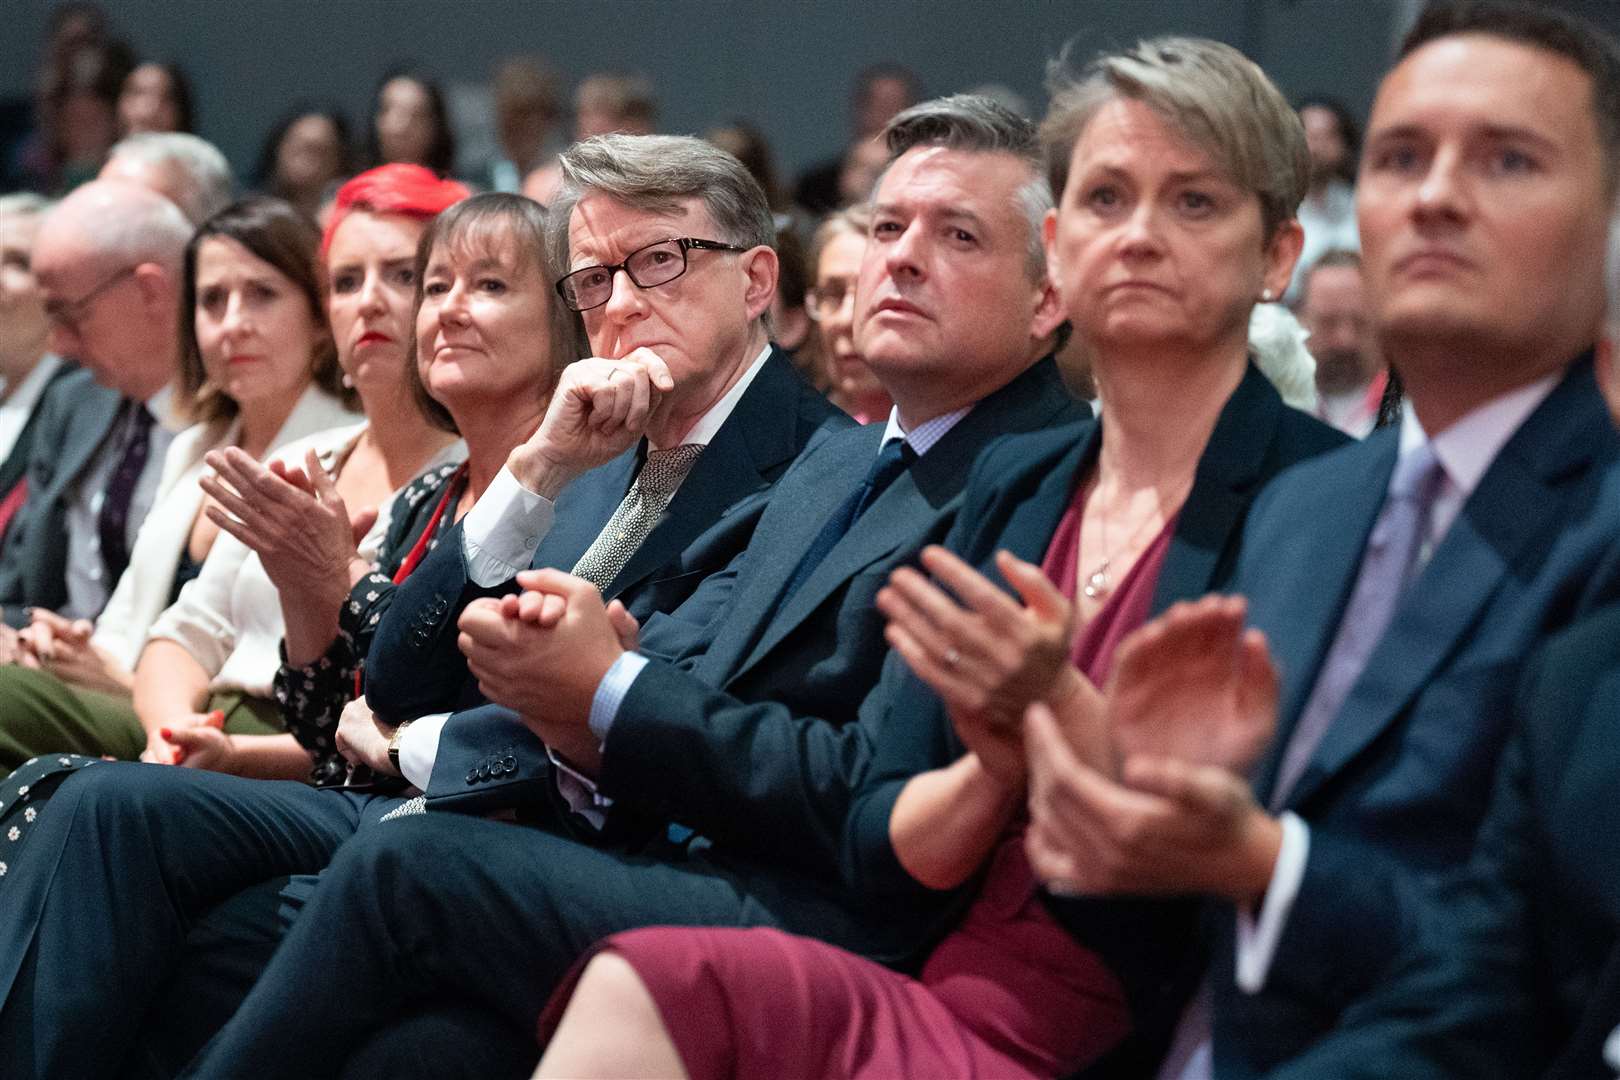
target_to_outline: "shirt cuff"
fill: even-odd
[[[435,764],[443,728],[450,714],[438,713],[419,718],[411,724],[400,738],[398,749],[399,766],[402,774],[417,790],[427,792]]]
[[[1239,989],[1248,994],[1258,993],[1264,988],[1280,938],[1303,880],[1309,853],[1309,831],[1302,819],[1292,812],[1281,814],[1282,840],[1275,867],[1257,919],[1245,908],[1238,909],[1237,918],[1235,980]]]
[[[603,676],[594,694],[588,716],[588,728],[604,746],[619,709],[636,678],[648,663],[648,659],[639,653],[626,651],[618,657]]]
[[[501,584],[529,567],[541,541],[550,530],[554,516],[554,502],[524,488],[508,468],[503,467],[466,516],[463,523],[463,549],[470,579],[479,586],[486,588]]]
[[[554,767],[553,776],[559,793],[572,811],[582,817],[595,829],[599,831],[604,827],[607,811],[612,805],[612,800],[600,794],[594,781],[571,767],[546,746],[547,756]]]

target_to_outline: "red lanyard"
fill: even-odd
[[[404,582],[426,555],[446,509],[459,498],[467,478],[467,465],[464,463],[449,477],[443,494],[419,537],[394,574],[392,580],[396,586]],[[363,695],[363,670],[364,664],[363,659],[356,666],[354,674],[354,695],[357,699]]]
[[[440,521],[448,506],[459,497],[467,477],[467,466],[465,461],[449,478],[443,495],[415,544],[397,569],[392,580],[397,585],[405,581],[425,556],[436,533]]]

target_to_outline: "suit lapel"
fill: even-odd
[[[817,607],[854,575],[904,545],[914,542],[927,523],[963,492],[965,479],[981,449],[998,434],[1034,430],[1050,422],[1073,402],[1063,389],[1054,362],[1047,357],[981,401],[906,472],[902,473],[870,507],[773,618],[743,664],[728,677],[740,676],[809,616]],[[862,460],[852,482],[828,493],[830,500],[795,551],[803,554],[828,514],[865,475],[873,458]],[[772,604],[793,572],[791,565],[774,585]],[[882,428],[871,445],[875,457]]]
[[[1398,429],[1392,427],[1378,430],[1364,442],[1336,456],[1340,470],[1336,483],[1307,490],[1296,484],[1298,497],[1277,508],[1288,515],[1287,549],[1272,554],[1278,573],[1285,573],[1281,586],[1266,589],[1278,613],[1266,622],[1267,639],[1284,686],[1278,730],[1255,790],[1263,802],[1269,795],[1282,752],[1314,686],[1315,678],[1341,621],[1368,536],[1384,500],[1398,450]]]
[[[797,403],[798,383],[784,354],[775,348],[679,489],[666,514],[612,582],[607,595],[618,594],[670,562],[736,502],[767,484],[766,472],[795,457],[794,424],[782,422],[784,412],[791,416]]]
[[[112,435],[124,398],[109,393],[96,403],[90,415],[90,422],[84,424],[82,430],[94,433],[92,437],[69,441],[63,448],[63,458],[55,486],[58,492],[66,492],[77,480],[97,452]]]
[[[1285,407],[1258,369],[1251,364],[1218,418],[1199,461],[1193,485],[1182,508],[1155,589],[1153,610],[1156,615],[1178,600],[1198,597],[1209,591],[1240,519],[1250,505],[1266,456],[1256,448],[1270,447]]]
[[[1410,583],[1386,631],[1288,800],[1291,805],[1299,805],[1390,725],[1470,632],[1529,542],[1572,511],[1565,505],[1574,483],[1594,461],[1602,437],[1610,436],[1589,361],[1574,368],[1499,452],[1418,578]]]
[[[540,544],[532,562],[533,566],[571,570],[600,533],[623,499],[639,465],[643,450],[638,446],[581,476],[566,487],[557,500],[552,527]]]

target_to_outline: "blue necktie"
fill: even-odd
[[[895,438],[885,443],[862,484],[839,505],[818,534],[796,568],[778,603],[778,611],[803,584],[865,511],[918,456],[903,438]]]

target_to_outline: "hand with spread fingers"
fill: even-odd
[[[553,500],[573,478],[618,456],[640,440],[664,396],[675,388],[667,364],[650,349],[638,347],[619,359],[592,357],[573,362],[564,370],[542,422],[529,439],[512,450],[506,466],[526,489]]]
[[[1275,732],[1278,682],[1263,633],[1244,629],[1246,603],[1241,597],[1209,596],[1196,601],[1179,603],[1126,638],[1116,653],[1107,686],[1110,738],[1120,761],[1133,757],[1171,758],[1247,774]]]
[[[1243,775],[1269,741],[1275,722],[1277,679],[1262,636],[1243,629],[1243,602],[1232,598],[1213,597],[1176,607],[1123,642],[1108,686],[1109,730],[1118,771],[1081,758],[1070,735],[1049,708],[1032,707],[1025,723],[1030,773],[1030,828],[1025,842],[1034,870],[1054,891],[1109,894],[1216,894],[1240,904],[1256,904],[1266,891],[1281,841],[1281,825],[1257,804]]]
[[[587,725],[592,699],[603,676],[624,651],[620,631],[594,585],[556,569],[520,572],[516,581],[536,598],[526,602],[533,617],[521,617],[522,598],[481,599],[468,605],[459,619],[458,644],[485,697],[518,713],[546,743],[581,771],[593,772],[600,763],[600,747]]]
[[[352,515],[314,451],[309,451],[302,469],[277,460],[262,464],[237,447],[211,451],[205,459],[216,475],[204,475],[199,483],[214,504],[204,508],[211,521],[259,554],[266,573],[280,594],[287,627],[288,662],[297,667],[322,655],[337,630],[337,613],[353,584],[370,568],[358,555],[357,544],[376,520],[377,510],[369,507]]]
[[[1019,596],[1011,596],[943,547],[931,546],[922,553],[922,565],[935,577],[932,581],[907,566],[897,569],[875,601],[889,620],[886,638],[917,675],[942,698],[960,738],[990,772],[1006,783],[1021,786],[1025,771],[1021,723],[1026,707],[1034,701],[1056,701],[1086,694],[1090,684],[1068,662],[1072,636],[1073,608],[1039,568],[1000,551],[996,564]]]

